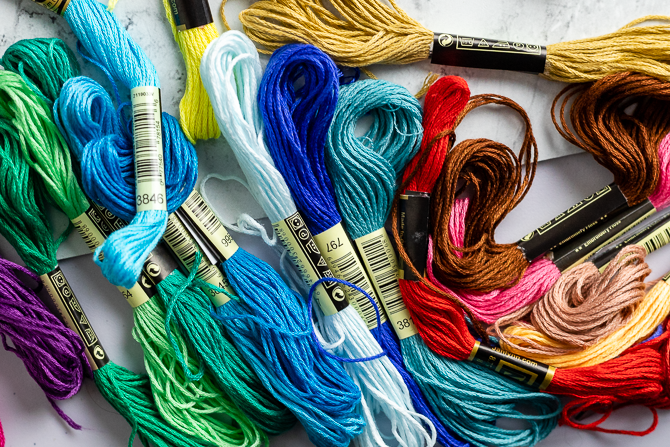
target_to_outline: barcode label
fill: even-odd
[[[137,212],[152,210],[167,210],[164,171],[164,165],[162,135],[162,109],[159,89],[155,87],[136,87],[131,90],[135,163],[136,195]]]
[[[648,254],[670,243],[670,223],[667,223],[659,228],[648,236],[640,241],[638,244],[644,247],[647,253]]]
[[[193,266],[198,248],[197,244],[175,214],[169,216],[166,230],[163,237],[170,248],[185,268],[189,271],[193,268]],[[232,295],[235,294],[227,279],[219,269],[202,257],[196,273],[196,277],[216,287],[223,288]],[[216,307],[223,305],[231,299],[224,293],[203,287],[203,291],[210,299]]]
[[[383,228],[355,240],[357,247],[377,293],[381,300],[387,315],[400,339],[406,338],[417,334],[418,332],[406,307],[402,298],[398,280],[398,265],[396,256],[385,229]]]
[[[362,264],[340,222],[339,224],[314,237],[315,242],[330,269],[336,278],[340,278],[357,286],[366,292],[375,302],[380,313],[380,320],[382,324],[386,321],[386,316]],[[345,286],[345,293],[350,303],[358,312],[366,323],[369,329],[377,328],[376,314],[373,304],[362,292]]]
[[[198,192],[194,190],[181,208],[190,216],[194,223],[202,232],[205,237],[213,244],[215,249],[226,259],[232,257],[239,247],[223,226],[214,213]]]

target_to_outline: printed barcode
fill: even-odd
[[[204,201],[204,199],[198,194],[194,192],[186,201],[185,205],[196,217],[199,221],[211,234],[214,234],[223,226],[216,216]]]
[[[647,253],[650,253],[670,243],[670,227],[667,226],[647,240],[643,241],[643,245]]]
[[[161,176],[160,163],[157,158],[143,158],[141,159],[136,159],[136,174],[138,183],[145,182],[161,181]]]
[[[172,219],[169,219],[166,230],[163,237],[167,243],[188,270],[190,270],[194,263],[197,252],[195,244],[192,240],[187,239],[186,234],[176,225]],[[202,258],[196,274],[198,278],[203,279],[205,275],[208,265],[204,262],[204,258]]]
[[[339,278],[351,283],[366,291],[375,301],[375,303],[381,312],[378,302],[364,271],[361,269],[361,265],[357,260],[354,252],[350,252],[341,258],[332,262],[337,266]],[[375,310],[370,300],[363,294],[356,290],[351,288],[347,288],[347,293],[349,297],[349,302],[354,305],[361,316],[369,327],[376,327],[376,315]]]
[[[373,239],[365,242],[360,245],[364,257],[365,257],[377,286],[386,311],[389,315],[404,311],[406,308],[402,298],[397,275],[397,266],[393,259],[391,259],[386,249],[385,240],[383,235],[379,235]]]
[[[136,183],[151,182],[157,182],[163,185],[163,170],[162,155],[161,114],[160,93],[158,89],[146,88],[134,89],[132,106],[133,118],[133,126],[135,157]]]

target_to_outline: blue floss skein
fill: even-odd
[[[361,399],[360,391],[348,376],[340,363],[324,354],[320,345],[311,337],[312,327],[307,306],[299,295],[288,287],[273,269],[263,261],[238,248],[234,255],[221,264],[233,288],[239,295],[216,309],[212,316],[222,322],[238,348],[245,356],[268,389],[293,412],[301,422],[312,442],[319,447],[347,447],[353,438],[362,432],[365,422],[356,412],[356,408]]]
[[[335,203],[333,187],[325,170],[324,155],[325,141],[335,109],[338,96],[339,73],[334,63],[325,53],[310,45],[293,44],[281,48],[273,53],[260,85],[258,100],[264,123],[268,148],[278,169],[283,175],[301,212],[313,234],[317,235],[342,222]],[[432,445],[435,441],[435,429],[431,421],[414,411],[410,393],[399,372],[386,356],[366,363],[345,363],[347,370],[361,388],[364,397],[361,410],[368,424],[364,433],[355,440],[360,445],[385,445],[372,413],[385,412],[394,426],[393,434],[402,445]],[[368,357],[381,351],[372,337],[368,352],[357,353],[356,357]],[[393,340],[393,335],[388,325],[381,325],[384,347],[388,344],[386,339]],[[342,334],[330,332],[326,326],[325,334],[331,340],[338,340]],[[296,90],[295,84],[300,78],[305,84]],[[424,423],[432,433],[427,433]]]
[[[397,179],[406,165],[419,150],[423,133],[421,107],[417,99],[401,86],[381,80],[363,80],[342,86],[326,144],[326,165],[333,185],[342,219],[351,238],[357,239],[382,228],[389,215],[397,186]],[[383,331],[386,337],[385,346],[389,357],[400,373],[411,394],[415,408],[433,422],[438,434],[438,441],[445,446],[463,446],[462,442],[455,440],[433,413],[420,388],[405,368],[398,338],[395,334]],[[367,115],[371,115],[372,123],[368,131],[360,138],[354,135],[358,120]]]
[[[89,56],[101,66],[114,78],[130,89],[138,87],[152,87],[161,88],[156,69],[142,49],[132,39],[113,13],[107,10],[105,6],[93,0],[71,0],[63,14],[74,33]],[[166,227],[169,210],[182,203],[172,203],[167,199],[168,211],[152,209],[134,213],[128,226],[114,232],[94,254],[94,260],[101,266],[104,276],[115,285],[130,287],[138,280],[144,263],[149,253],[161,239]],[[177,129],[163,129],[163,135],[168,134],[178,140],[186,139],[177,125]],[[99,260],[99,254],[104,252],[104,260]]]

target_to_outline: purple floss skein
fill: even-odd
[[[55,401],[70,398],[80,390],[85,373],[91,377],[91,371],[87,361],[83,342],[77,334],[66,327],[56,316],[52,314],[40,299],[34,290],[29,287],[16,275],[21,272],[38,283],[38,289],[43,286],[37,275],[26,268],[0,258],[0,334],[5,350],[12,352],[22,360],[29,374],[40,387],[55,410],[73,429],[82,429],[59,408]],[[12,341],[12,345],[8,344],[8,339]]]

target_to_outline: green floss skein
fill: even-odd
[[[40,275],[53,271],[57,267],[56,251],[64,236],[55,241],[51,237],[52,229],[44,213],[44,187],[20,154],[20,144],[18,132],[4,119],[0,117],[0,171],[2,175],[0,193],[0,232],[14,247],[28,268]],[[154,403],[150,390],[150,382],[147,375],[138,375],[112,362],[108,363],[93,372],[95,381],[102,395],[127,421],[133,429],[128,445],[132,446],[136,433],[145,446],[154,445],[158,447],[198,447],[206,445],[194,438],[184,435],[173,428],[162,419]]]
[[[0,62],[5,69],[19,74],[33,91],[41,98],[51,106],[60,93],[63,83],[70,78],[80,75],[80,67],[73,52],[62,40],[55,38],[36,38],[20,40],[10,46],[5,52]]]
[[[185,378],[165,334],[165,311],[156,296],[134,310],[135,327],[132,334],[143,347],[145,358],[145,366],[148,371],[156,405],[164,419],[184,433],[219,445],[232,446],[254,446],[260,444],[261,434],[247,442],[245,434],[256,430],[251,423],[228,398],[219,391],[209,376],[190,383]],[[79,185],[72,169],[68,147],[51,119],[51,113],[45,102],[40,99],[17,74],[9,72],[0,72],[0,114],[10,119],[19,132],[22,152],[27,162],[40,176],[51,198],[71,221],[88,209],[89,203]],[[184,358],[191,359],[190,368],[195,366],[194,356],[187,353],[190,348],[180,336],[175,326],[173,330]],[[236,423],[226,423],[225,417],[232,418]]]

